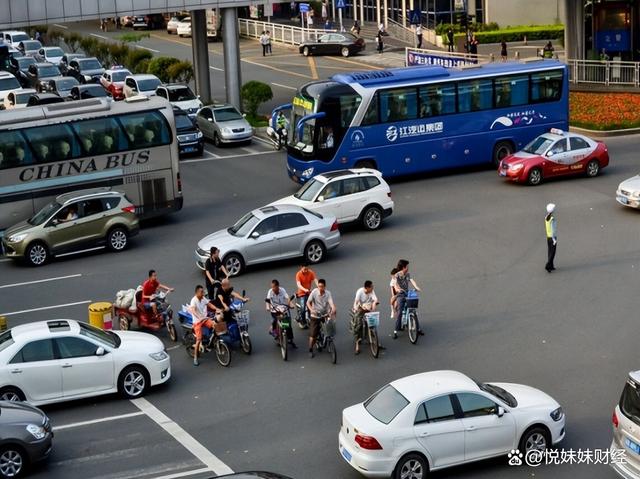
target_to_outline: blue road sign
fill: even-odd
[[[421,22],[421,10],[418,8],[412,11],[411,10],[410,23],[413,24],[420,24]]]
[[[346,8],[345,1],[343,0],[337,0],[336,5],[337,8],[341,9]]]
[[[309,12],[310,8],[309,4],[307,3],[300,3],[299,6],[299,10],[301,13],[305,13]]]

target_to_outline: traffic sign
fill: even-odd
[[[309,12],[310,8],[309,4],[307,3],[300,3],[299,6],[299,10],[301,13],[305,13]]]
[[[410,23],[413,24],[420,24],[421,22],[421,12],[420,8],[416,8],[415,10],[411,11]]]
[[[345,1],[343,0],[337,0],[336,5],[337,8],[341,9],[346,8]]]

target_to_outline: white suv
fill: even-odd
[[[315,176],[301,187],[295,194],[281,199],[270,204],[288,204],[300,206],[323,215],[328,214],[335,216],[339,223],[360,222],[366,230],[376,230],[381,226],[383,218],[393,214],[394,204],[389,186],[382,177],[381,173],[375,169],[362,169],[339,170]]]

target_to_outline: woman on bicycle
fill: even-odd
[[[355,337],[355,353],[357,356],[360,352],[360,346],[364,333],[364,317],[365,313],[371,312],[375,311],[378,304],[378,300],[374,290],[372,281],[366,280],[363,286],[357,290],[354,301],[353,308],[354,318],[353,333]]]

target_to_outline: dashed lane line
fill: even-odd
[[[73,423],[63,425],[59,426],[53,427],[53,431],[56,432],[62,430],[70,429],[80,427],[87,426],[100,423],[129,418],[139,416],[143,416],[146,414],[142,411],[139,411],[120,415],[101,418]]]
[[[308,79],[313,79],[311,76],[285,70],[279,68],[264,64],[245,58],[241,59],[241,61],[246,63],[265,68],[281,73],[298,77]]]
[[[34,284],[40,283],[60,280],[81,277],[83,274],[74,274],[72,275],[62,276],[43,279],[25,282],[16,283],[4,285],[0,286],[0,290],[1,289]]]
[[[213,157],[207,158],[202,158],[186,160],[183,160],[179,163],[182,164],[198,163],[216,160],[222,160],[229,159],[246,157],[253,156],[262,155],[270,153],[273,153],[273,151],[265,151],[263,152],[251,153],[234,155]]]
[[[147,47],[140,45],[135,45],[136,47],[137,48],[149,51],[155,53],[160,53],[160,51]]]
[[[89,33],[89,35],[94,37],[109,41],[113,40],[112,39],[108,37],[97,34],[91,33]]]
[[[272,82],[271,85],[286,89],[293,90],[297,90],[297,88],[285,85],[280,84],[278,83]]]
[[[223,69],[212,66],[208,67],[212,70],[217,71],[224,72],[224,70]]]
[[[30,309],[11,312],[0,313],[0,316],[6,316],[22,314],[40,311],[54,309],[69,307],[74,306],[91,303],[91,300],[82,301],[76,302],[57,305],[48,306],[37,308]]]

